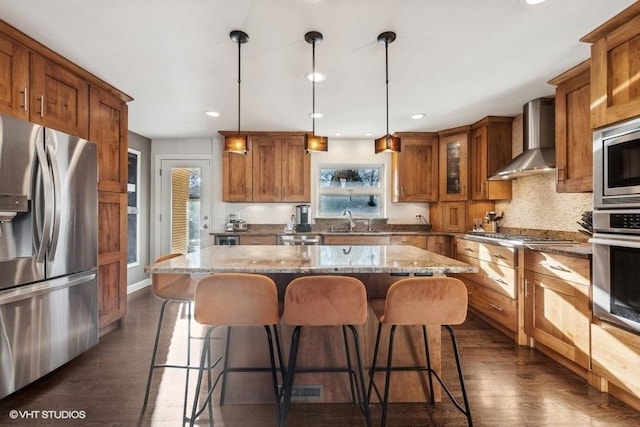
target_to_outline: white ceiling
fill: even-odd
[[[474,122],[487,115],[520,115],[523,103],[536,97],[552,95],[554,90],[546,81],[589,57],[589,46],[578,39],[631,4],[633,0],[549,0],[538,6],[527,6],[524,0],[117,0],[0,0],[1,18],[134,98],[129,105],[129,130],[153,139],[211,137],[219,130],[234,130],[237,126],[237,45],[229,39],[229,32],[237,28],[248,33],[250,41],[242,47],[242,130],[311,131],[311,83],[303,77],[311,68],[311,45],[304,41],[304,34],[311,30],[321,31],[325,40],[316,46],[316,68],[327,74],[327,81],[316,84],[316,110],[326,115],[316,121],[316,133],[332,137],[340,131],[344,138],[367,138],[366,131],[377,137],[385,134],[385,69],[384,46],[376,41],[378,34],[389,30],[397,32],[397,40],[389,46],[390,131],[436,131]],[[219,111],[220,118],[210,118],[203,114],[208,109]],[[425,113],[425,119],[410,120],[412,113]]]

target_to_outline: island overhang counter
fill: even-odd
[[[174,273],[187,273],[195,277],[222,272],[241,272],[267,275],[277,283],[281,299],[288,283],[295,277],[312,274],[317,275],[332,274],[353,276],[360,279],[367,289],[368,298],[382,298],[392,283],[408,276],[434,276],[477,272],[477,267],[412,246],[398,245],[364,246],[321,245],[313,246],[240,245],[236,246],[214,246],[145,267],[151,274]],[[344,366],[345,358],[342,331],[338,328],[304,328],[306,346],[299,349],[299,366],[310,368]],[[309,402],[349,402],[351,398],[348,375],[343,374],[310,373],[296,376],[296,387],[300,388],[300,393],[313,395]],[[233,367],[268,367],[268,356],[262,345],[256,345],[264,340],[263,331],[252,328],[234,327],[229,356]],[[269,385],[269,375],[231,373],[226,384],[225,401],[230,403],[271,402],[273,398]],[[390,401],[415,402],[425,401],[428,381],[417,372],[399,372],[393,375]],[[395,362],[406,365],[426,363],[421,356],[422,330],[418,327],[404,327],[396,333],[397,349],[394,353]],[[376,316],[370,311],[367,323],[358,327],[365,366],[370,366],[377,325]],[[439,327],[428,327],[431,363],[439,372],[441,361],[441,335]],[[284,356],[287,354],[292,328],[279,324]],[[226,332],[220,331],[214,345],[221,346],[213,351],[223,351]],[[436,399],[440,401],[441,393],[439,387],[434,390]],[[386,360],[386,354],[380,354],[381,360]]]

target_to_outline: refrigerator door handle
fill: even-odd
[[[60,173],[55,150],[55,144],[47,144],[46,148],[50,166],[51,166],[53,189],[53,209],[52,234],[49,245],[48,259],[53,262],[57,248],[60,229],[61,207],[61,190]],[[52,135],[55,139],[55,134]]]
[[[37,154],[36,179],[36,190],[34,196],[34,220],[36,227],[36,231],[33,236],[37,262],[43,262],[50,238],[52,217],[51,207],[53,203],[53,186],[51,177],[44,148],[37,140],[35,145]],[[40,141],[43,141],[42,134],[43,129],[39,128],[35,136],[40,135]],[[44,200],[44,209],[39,209],[38,202]],[[42,211],[45,215],[42,219]]]

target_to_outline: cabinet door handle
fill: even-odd
[[[39,116],[42,118],[44,117],[44,95],[43,95],[38,98],[38,99],[40,106]]]
[[[403,198],[404,196],[404,187],[402,184],[400,187],[400,194]]]
[[[529,282],[526,278],[524,281],[525,289],[525,298],[529,297]]]
[[[491,303],[489,303],[489,306],[500,312],[503,312],[504,310],[503,308],[498,306]]]
[[[22,108],[23,106],[24,111],[28,111],[28,89],[26,86],[20,93],[22,94],[23,98],[23,103]]]
[[[506,257],[500,254],[492,254],[493,257],[500,259],[507,259]]]
[[[486,181],[482,181],[481,184],[481,193],[484,195],[486,192],[486,188],[485,190],[486,185]]]
[[[464,247],[464,250],[468,252],[475,252],[472,248],[466,247]]]

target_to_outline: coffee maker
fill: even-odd
[[[296,218],[295,231],[300,232],[311,232],[310,215],[310,205],[296,205]]]

